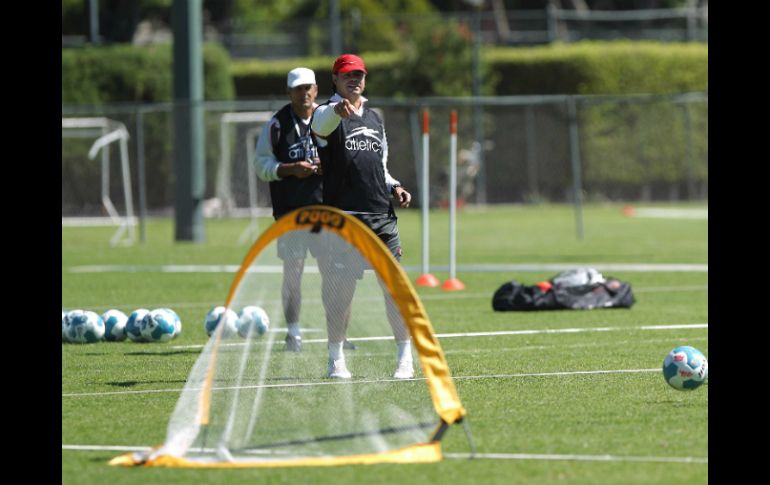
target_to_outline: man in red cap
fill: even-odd
[[[364,103],[368,101],[363,95],[367,73],[364,60],[353,54],[344,54],[336,59],[331,72],[335,93],[328,102],[317,107],[310,126],[317,137],[323,175],[323,202],[351,214],[366,224],[386,245],[396,259],[400,261],[402,252],[396,217],[391,196],[397,200],[400,207],[407,208],[412,197],[387,170],[388,145],[384,125],[380,117]],[[334,270],[323,271],[322,290],[327,319],[329,357],[328,376],[332,378],[351,378],[343,355],[343,344],[350,316],[350,308],[357,280],[363,278],[363,267],[351,268],[354,277]],[[410,336],[394,304],[386,291],[386,306],[388,317],[397,345],[397,367],[393,377],[403,379],[414,377]],[[340,262],[335,260],[335,265],[339,268]]]

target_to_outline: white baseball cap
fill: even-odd
[[[313,71],[307,68],[299,67],[292,70],[288,73],[287,80],[287,88],[293,88],[297,86],[308,84],[316,84],[315,75]]]

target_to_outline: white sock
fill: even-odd
[[[407,340],[403,341],[397,341],[397,353],[398,363],[403,361],[408,362],[412,362],[411,344],[411,340]]]
[[[295,337],[299,337],[301,336],[300,329],[300,324],[298,323],[287,323],[288,333],[290,336]]]
[[[335,343],[329,342],[328,344],[329,358],[335,361],[340,360],[344,360],[343,347],[343,342]]]

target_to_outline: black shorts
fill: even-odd
[[[323,244],[325,257],[318,258],[322,272],[336,274],[340,277],[351,277],[359,280],[363,278],[364,270],[371,269],[371,265],[367,262],[357,249],[335,235],[330,235]],[[397,225],[397,218],[388,214],[353,214],[370,228],[386,245],[395,258],[400,262],[402,250]]]
[[[319,255],[318,246],[319,243],[317,235],[311,234],[306,231],[298,230],[287,232],[277,240],[277,253],[279,258],[283,260],[293,260],[306,259],[308,250],[315,257]]]
[[[397,261],[401,261],[402,251],[396,216],[389,214],[352,214],[369,227],[385,244],[389,249]]]

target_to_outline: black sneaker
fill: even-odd
[[[343,349],[352,350],[356,350],[356,345],[346,339],[343,342]]]
[[[301,336],[295,336],[287,335],[285,339],[285,346],[284,350],[294,352],[302,352],[302,341]]]

